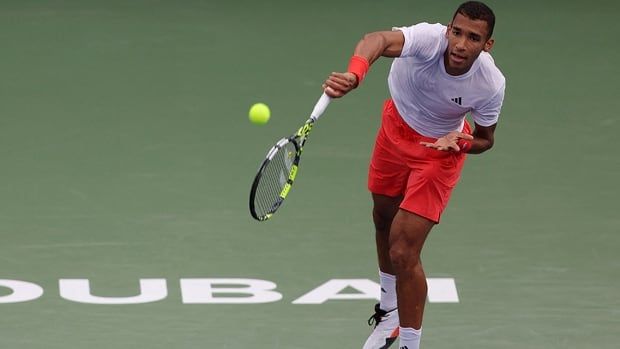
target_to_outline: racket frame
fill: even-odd
[[[264,221],[269,219],[278,209],[282,205],[292,186],[296,177],[301,156],[306,141],[315,123],[324,112],[332,99],[324,93],[323,93],[311,112],[310,117],[303,126],[298,129],[296,133],[289,137],[280,139],[268,152],[266,157],[263,161],[255,177],[251,187],[249,204],[250,212],[253,218],[259,221]],[[276,153],[284,147],[289,142],[294,144],[296,151],[295,156],[286,183],[272,207],[266,215],[260,216],[256,213],[255,206],[256,191],[265,170],[265,169],[274,157]]]
[[[253,218],[259,221],[264,221],[270,218],[277,210],[281,206],[289,192],[294,182],[298,169],[302,152],[303,152],[303,147],[314,124],[315,119],[310,117],[306,122],[295,134],[289,137],[280,139],[268,152],[258,171],[252,184],[249,203],[250,212]],[[294,159],[285,185],[281,191],[277,200],[267,214],[260,216],[256,213],[255,201],[256,195],[256,190],[266,168],[278,152],[288,143],[292,143],[296,150]]]

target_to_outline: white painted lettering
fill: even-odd
[[[140,294],[136,296],[124,297],[101,297],[92,295],[90,289],[90,284],[88,279],[59,279],[59,288],[61,297],[68,300],[81,303],[98,304],[135,304],[155,302],[167,298],[167,285],[165,279],[140,279]]]
[[[293,304],[321,304],[330,299],[379,299],[380,295],[380,285],[368,279],[333,279],[328,281],[294,301]],[[354,288],[362,293],[347,293],[345,294],[339,293],[347,287]]]
[[[380,285],[373,281],[366,279],[333,279],[330,280],[293,301],[293,304],[321,304],[331,299],[335,300],[338,299],[380,299]],[[430,303],[458,303],[459,301],[454,279],[450,278],[427,278],[428,292],[427,296]],[[341,293],[344,289],[349,287],[360,291],[360,293]]]
[[[427,278],[428,291],[428,295],[427,295],[429,303],[458,303],[459,299],[457,289],[453,278]]]
[[[11,289],[12,293],[8,295],[0,297],[0,304],[12,303],[25,302],[34,300],[39,298],[44,294],[43,288],[36,284],[28,282],[16,280],[0,279],[0,287],[3,287]]]
[[[273,291],[277,286],[274,282],[255,279],[227,278],[207,278],[205,279],[180,279],[182,299],[183,304],[204,304],[208,303],[229,304],[239,304],[266,303],[279,301],[283,297],[279,292]],[[228,294],[245,295],[232,297],[216,296],[214,294]],[[234,287],[217,287],[218,285],[223,286],[236,286]]]

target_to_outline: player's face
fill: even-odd
[[[470,69],[474,62],[482,51],[488,51],[492,48],[494,41],[488,37],[488,25],[486,21],[480,20],[473,20],[459,13],[453,18],[453,20],[448,26],[446,36],[448,39],[448,45],[444,57],[444,62],[448,73],[452,75],[460,75],[465,73]]]

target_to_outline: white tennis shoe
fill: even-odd
[[[380,308],[378,302],[375,306],[375,313],[368,320],[369,325],[374,327],[373,331],[364,344],[363,349],[387,349],[397,340],[399,333],[399,322],[398,309],[396,308],[387,311]]]

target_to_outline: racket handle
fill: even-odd
[[[310,118],[314,120],[314,121],[318,120],[321,115],[322,115],[332,99],[328,96],[324,92],[316,104],[311,114]]]

